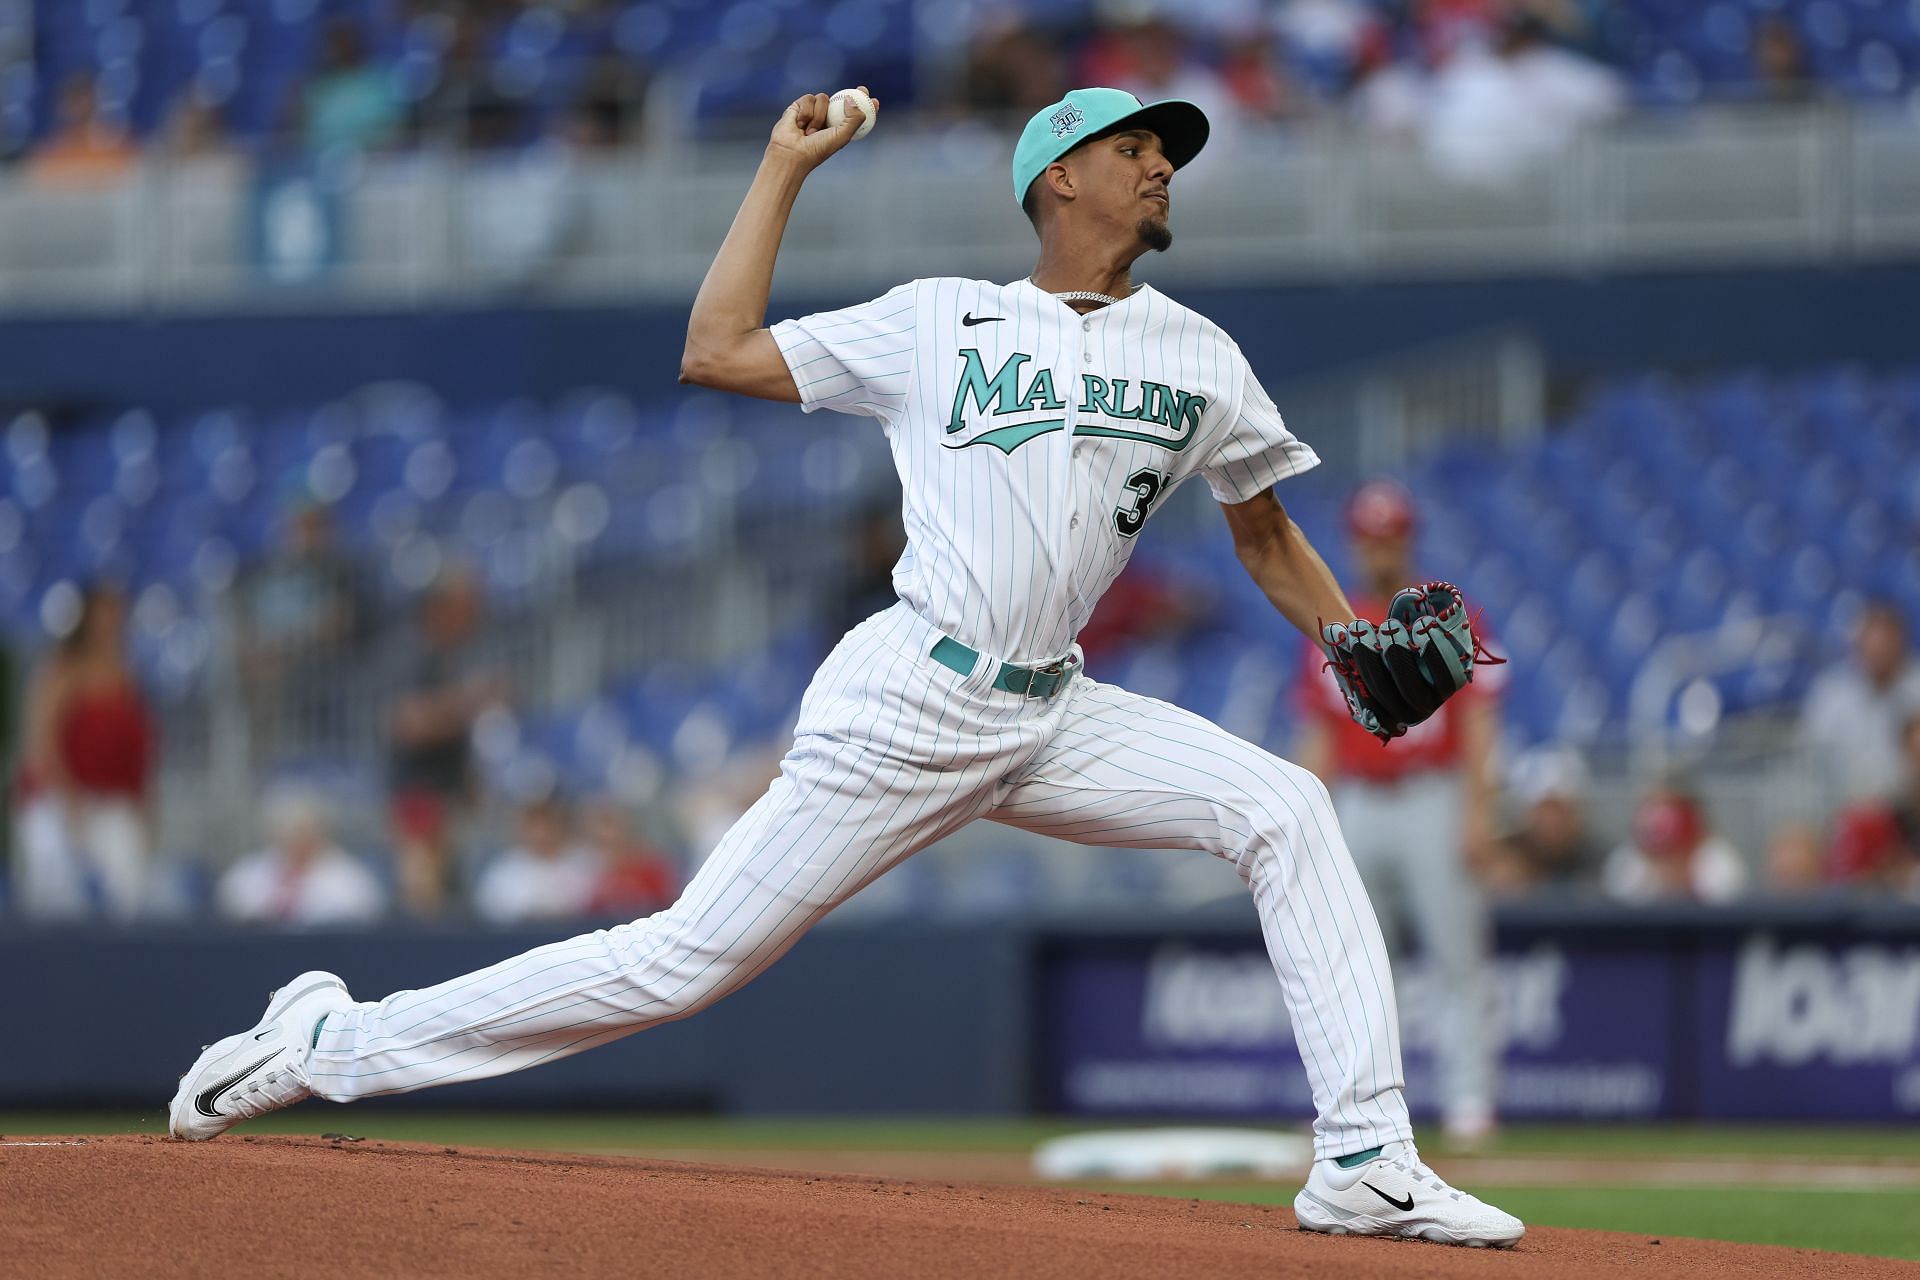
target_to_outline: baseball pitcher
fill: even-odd
[[[1276,483],[1316,465],[1317,455],[1289,432],[1234,341],[1204,318],[1130,276],[1136,258],[1170,247],[1170,182],[1205,143],[1209,124],[1194,104],[1078,89],[1028,121],[1013,157],[1013,193],[1041,240],[1031,276],[1006,284],[951,278],[916,279],[868,303],[766,325],[764,315],[781,235],[806,176],[851,140],[863,113],[829,126],[827,95],[804,96],[787,109],[693,306],[680,375],[684,382],[876,419],[898,465],[908,545],[893,574],[899,602],[852,628],[812,679],[780,777],[723,839],[674,906],[645,919],[557,943],[441,984],[359,1004],[333,974],[304,973],[281,990],[256,1026],[212,1045],[183,1077],[169,1117],[174,1136],[199,1140],[312,1095],[340,1103],[517,1071],[692,1014],[748,983],[837,905],[919,849],[980,818],[1088,844],[1204,850],[1230,861],[1252,892],[1313,1090],[1316,1161],[1294,1207],[1306,1229],[1506,1247],[1523,1236],[1519,1220],[1445,1184],[1417,1155],[1407,1118],[1392,984],[1382,937],[1323,785],[1312,775],[1183,710],[1094,680],[1073,640],[1168,492],[1197,475],[1221,504],[1240,559],[1283,617],[1322,642],[1349,713],[1382,740],[1403,734],[1471,678],[1475,647],[1459,595],[1441,583],[1402,591],[1380,623],[1361,620],[1273,494]]]

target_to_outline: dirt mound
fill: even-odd
[[[1304,1235],[1285,1209],[1066,1190],[767,1171],[640,1160],[461,1150],[398,1143],[236,1136],[194,1146],[145,1136],[74,1139],[0,1139],[0,1258],[13,1276],[569,1276],[930,1278],[954,1276],[1261,1278],[1302,1273],[1341,1277],[1691,1275],[1867,1277],[1916,1275],[1912,1264],[1810,1251],[1536,1228],[1516,1251],[1504,1253]]]

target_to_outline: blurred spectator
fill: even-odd
[[[1884,805],[1869,805],[1850,810],[1839,816],[1827,859],[1827,877],[1832,881],[1862,889],[1876,897],[1905,896],[1916,889],[1916,866],[1920,866],[1920,856],[1910,841],[1899,811]]]
[[[505,684],[499,675],[483,666],[475,645],[484,609],[479,584],[469,571],[449,568],[429,589],[420,604],[418,634],[405,657],[390,719],[392,811],[401,899],[408,912],[434,916],[444,908],[451,886],[455,827],[477,797],[470,734],[480,712],[505,700]]]
[[[1353,64],[1352,81],[1348,89],[1348,111],[1361,130],[1371,138],[1411,144],[1421,141],[1432,96],[1431,80],[1422,66],[1395,58],[1388,31],[1383,28],[1360,47]]]
[[[1751,49],[1754,80],[1763,98],[1775,102],[1789,103],[1805,101],[1812,97],[1813,85],[1808,66],[1805,48],[1794,25],[1780,14],[1770,14],[1761,18],[1756,25]]]
[[[462,8],[451,15],[452,29],[434,83],[414,107],[412,129],[419,140],[455,147],[471,146],[482,149],[509,145],[520,140],[511,133],[521,118],[520,99],[503,92],[497,85],[486,50],[496,30],[485,14]]]
[[[1586,808],[1590,776],[1583,760],[1573,748],[1541,747],[1525,753],[1514,763],[1510,791],[1519,809],[1516,829],[1501,843],[1489,867],[1489,886],[1504,895],[1517,896],[1538,891],[1560,892],[1596,888],[1604,851],[1589,829]]]
[[[1063,60],[1052,34],[1033,27],[1013,11],[1002,11],[989,16],[976,32],[958,81],[960,105],[972,112],[1024,117],[1058,100],[1068,88]]]
[[[1920,706],[1904,720],[1901,730],[1903,781],[1894,803],[1894,811],[1907,847],[1920,857]]]
[[[386,908],[386,892],[372,872],[333,841],[321,798],[305,790],[285,788],[269,796],[264,817],[270,846],[238,861],[221,876],[216,889],[216,906],[222,916],[233,921],[303,927],[362,924],[379,920]]]
[[[1811,825],[1800,822],[1789,822],[1774,832],[1767,849],[1765,887],[1770,894],[1787,897],[1800,897],[1818,893],[1827,888],[1825,857],[1819,831]]]
[[[1443,62],[1467,46],[1492,44],[1497,38],[1502,20],[1517,7],[1504,0],[1412,0],[1403,6],[1411,19],[1424,56],[1432,63]]]
[[[1302,106],[1291,81],[1285,73],[1275,38],[1271,31],[1256,27],[1229,35],[1222,50],[1220,77],[1237,110],[1249,120],[1275,121],[1299,114]]]
[[[645,121],[643,110],[650,82],[647,69],[628,56],[600,55],[590,64],[572,101],[568,115],[567,134],[575,146],[586,151],[622,147],[637,138]]]
[[[487,143],[468,166],[460,211],[469,272],[497,286],[524,287],[534,283],[560,260],[567,242],[580,225],[583,214],[577,160],[584,142],[596,136],[597,124],[574,111],[551,120],[549,131],[529,137],[534,113],[522,104],[510,103],[475,140]]]
[[[868,504],[855,519],[850,530],[850,556],[840,601],[824,620],[836,639],[874,614],[894,605],[899,599],[893,582],[893,571],[907,545],[897,502],[885,500]]]
[[[255,749],[271,751],[293,743],[310,747],[342,747],[346,741],[342,688],[350,683],[359,617],[357,572],[351,558],[336,545],[332,515],[327,507],[304,496],[289,506],[281,525],[281,545],[241,576],[236,590],[238,659],[260,740]]]
[[[1206,113],[1210,127],[1208,148],[1181,170],[1180,178],[1190,184],[1231,162],[1217,158],[1233,154],[1240,123],[1238,104],[1218,72],[1194,55],[1186,31],[1163,18],[1153,18],[1121,29],[1091,44],[1085,54],[1084,83],[1108,85],[1129,91],[1145,103],[1174,98],[1193,102]]]
[[[123,124],[106,118],[101,111],[92,74],[76,71],[63,85],[58,100],[56,124],[50,136],[32,153],[26,170],[31,181],[49,187],[84,189],[114,185],[129,175],[138,159],[138,149]]]
[[[393,72],[369,61],[359,23],[343,18],[331,21],[324,30],[319,64],[301,94],[303,133],[308,151],[315,155],[361,152],[390,141],[402,121],[402,108]]]
[[[1920,708],[1903,719],[1899,728],[1898,779],[1885,797],[1864,799],[1843,810],[1835,819],[1832,838],[1826,850],[1823,869],[1824,880],[1862,890],[1874,896],[1920,896]]]
[[[1495,1045],[1490,1020],[1492,930],[1478,873],[1496,856],[1492,763],[1497,747],[1502,666],[1479,667],[1471,684],[1403,736],[1384,745],[1353,722],[1340,689],[1323,669],[1326,654],[1317,643],[1302,645],[1301,694],[1304,726],[1294,759],[1328,783],[1345,837],[1399,966],[1406,950],[1396,945],[1407,924],[1420,953],[1438,970],[1451,1005],[1438,1018],[1445,1030],[1436,1051],[1444,1132],[1457,1144],[1484,1141],[1494,1124]],[[1359,617],[1379,620],[1398,589],[1420,581],[1411,556],[1417,516],[1411,495],[1395,481],[1375,480],[1355,491],[1346,507],[1346,527],[1361,582],[1348,596]]]
[[[474,905],[477,916],[491,924],[574,918],[587,913],[602,879],[604,865],[598,853],[576,842],[568,807],[558,796],[549,795],[523,805],[519,815],[519,842],[484,868],[475,886]]]
[[[173,160],[228,159],[237,158],[219,105],[200,87],[194,86],[183,93],[168,114],[157,140],[160,150]]]
[[[1609,897],[1622,901],[1690,900],[1707,903],[1725,903],[1743,894],[1747,884],[1747,870],[1737,850],[1725,839],[1712,831],[1699,798],[1673,782],[1657,783],[1641,800],[1634,817],[1632,839],[1610,853],[1602,870],[1602,884]]]
[[[600,860],[601,873],[588,906],[592,914],[637,918],[670,906],[680,889],[680,875],[672,857],[643,839],[635,832],[628,812],[614,800],[604,798],[588,806],[583,817],[584,836]]]
[[[1273,13],[1273,26],[1303,59],[1321,65],[1352,65],[1379,28],[1380,19],[1371,7],[1356,0],[1282,0]]]
[[[34,676],[28,692],[19,792],[19,903],[26,914],[46,918],[69,918],[87,915],[96,904],[112,917],[125,919],[140,913],[148,896],[152,792],[156,739],[153,717],[129,663],[124,641],[126,601],[116,585],[96,584],[79,598],[77,617]]]
[[[1498,183],[1519,173],[1537,160],[1563,151],[1581,133],[1618,116],[1627,106],[1625,86],[1617,73],[1593,60],[1547,43],[1544,23],[1524,14],[1505,21],[1491,47],[1469,40],[1453,53],[1435,74],[1425,133],[1426,149],[1438,171],[1463,181]]]
[[[1191,634],[1211,617],[1217,605],[1204,589],[1155,567],[1151,561],[1135,556],[1108,589],[1077,638],[1089,664],[1102,660],[1132,644],[1176,641]]]
[[[1821,672],[1808,691],[1800,722],[1800,738],[1808,757],[1846,801],[1885,800],[1898,790],[1902,781],[1900,731],[1908,716],[1920,710],[1920,666],[1909,649],[1905,620],[1894,606],[1876,601],[1863,610],[1854,633],[1852,659]]]

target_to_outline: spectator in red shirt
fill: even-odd
[[[79,598],[76,618],[34,677],[28,693],[22,767],[19,780],[20,905],[27,914],[44,918],[73,918],[89,914],[97,904],[107,915],[124,919],[138,914],[146,902],[152,827],[151,801],[156,732],[150,711],[129,663],[124,640],[126,601],[118,587],[100,583]]]
[[[1898,727],[1899,752],[1894,764],[1902,779],[1889,800],[1862,803],[1842,811],[1835,820],[1832,838],[1825,852],[1824,879],[1876,896],[1920,898],[1920,711],[1905,717]]]
[[[673,904],[683,881],[674,859],[636,834],[628,812],[616,802],[606,798],[588,807],[583,822],[587,842],[600,856],[605,866],[592,898],[589,913],[630,919],[650,914]]]
[[[1400,924],[1406,922],[1427,961],[1433,996],[1431,1019],[1445,1133],[1457,1145],[1484,1142],[1494,1127],[1495,1032],[1491,1022],[1491,928],[1478,870],[1495,852],[1495,795],[1491,766],[1498,730],[1497,689],[1503,667],[1479,666],[1472,684],[1404,736],[1384,745],[1354,723],[1337,688],[1321,669],[1326,657],[1317,645],[1306,645],[1300,684],[1303,733],[1293,758],[1328,782],[1353,856],[1401,966]],[[1362,587],[1347,594],[1361,617],[1380,620],[1395,590],[1418,581],[1411,555],[1417,516],[1411,495],[1399,484],[1379,479],[1362,486],[1349,501],[1345,517]],[[1395,974],[1404,991],[1423,989]]]
[[[1133,644],[1177,640],[1191,634],[1214,613],[1214,604],[1206,592],[1136,558],[1119,574],[1076,639],[1091,666]]]
[[[1659,779],[1643,794],[1635,812],[1630,839],[1610,853],[1602,868],[1602,887],[1610,897],[1627,902],[1692,901],[1710,904],[1726,903],[1745,893],[1749,877],[1743,857],[1728,840],[1714,832],[1704,804],[1696,794],[1679,780]]]

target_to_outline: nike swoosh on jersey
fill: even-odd
[[[963,315],[962,323],[964,327],[971,327],[985,323],[1003,321],[1005,317],[975,317],[969,312]]]
[[[284,1048],[276,1050],[229,1077],[210,1086],[196,1097],[195,1108],[201,1115],[213,1118],[221,1118],[221,1113],[215,1109],[221,1096],[249,1075],[285,1052]]]

